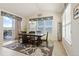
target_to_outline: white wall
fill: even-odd
[[[73,20],[73,13],[72,16],[72,52],[73,50],[72,55],[76,55],[77,56],[78,55],[79,57],[79,18],[75,20],[74,18]],[[79,4],[72,4],[72,13],[73,11],[73,10],[75,7],[76,6]]]
[[[21,31],[25,31],[29,32],[29,19],[25,17],[26,18],[22,18],[21,25]]]

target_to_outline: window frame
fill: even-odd
[[[63,38],[71,45],[72,44],[72,40],[70,39],[69,38],[71,38],[71,10],[71,4],[68,4],[67,8],[66,9],[63,14],[63,21],[61,22],[63,22],[62,26],[62,30],[64,31],[61,32],[65,32],[61,34],[63,34]],[[69,35],[70,33],[70,37],[68,38],[67,37],[67,35]],[[69,25],[70,27],[69,29],[67,29],[67,28]],[[67,31],[68,30],[70,30],[69,34]]]
[[[52,25],[47,27],[45,26],[47,26],[45,22],[45,20],[52,20],[52,21],[49,22],[52,22],[53,25],[53,20],[54,19],[50,17],[46,18],[48,17],[44,18],[46,17],[42,18],[41,17],[39,21],[39,18],[36,18],[35,20],[33,19],[35,21],[36,21],[36,30],[34,31],[38,31],[39,30],[38,27],[40,28],[44,28],[40,31],[43,31],[43,33],[47,32],[46,29],[46,28],[50,28],[49,29],[51,28],[51,32],[52,32]],[[42,22],[43,20],[43,27],[38,25],[38,23],[41,19]],[[33,20],[32,19],[30,20],[29,21]]]

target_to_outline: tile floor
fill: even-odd
[[[54,41],[54,47],[53,54],[51,55],[56,56],[67,56],[67,54],[63,46],[61,41]]]

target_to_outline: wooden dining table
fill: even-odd
[[[46,34],[40,33],[21,33],[18,35],[25,35],[31,37],[32,36],[33,37],[37,37],[37,39],[35,39],[37,42],[37,46],[39,46],[42,40],[41,37],[42,37]]]

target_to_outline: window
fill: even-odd
[[[4,26],[3,35],[4,41],[7,41],[12,40],[12,18],[4,16],[3,19],[3,28]]]
[[[49,20],[45,20],[45,26],[46,32],[52,32],[52,22],[53,22],[50,18]]]
[[[71,43],[71,23],[67,24],[65,28],[66,30],[66,40],[70,45]]]
[[[52,28],[53,18],[51,17],[44,17],[42,18],[37,18],[35,21],[34,19],[29,21],[30,23],[30,31],[41,31],[43,33],[49,32],[50,34],[52,32]]]
[[[71,10],[70,6],[72,5],[69,4],[66,9],[63,15],[63,24],[62,27],[63,25],[62,31],[63,29],[63,37],[71,46]]]
[[[36,21],[29,21],[30,27],[30,31],[36,31]]]
[[[43,32],[44,30],[44,20],[42,19],[38,19],[37,24],[37,31],[39,31]]]
[[[3,17],[3,27],[12,27],[12,22],[11,18],[5,17]]]

